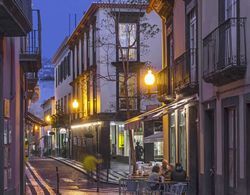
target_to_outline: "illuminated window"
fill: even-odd
[[[129,105],[129,109],[132,110],[137,110],[137,77],[136,73],[130,73],[128,76],[127,81]],[[119,73],[119,109],[122,110],[127,110],[126,100],[126,96],[125,83],[124,73]]]
[[[133,61],[137,61],[137,35],[137,29],[136,31],[137,26],[136,23],[119,23],[119,40],[120,44],[118,50],[119,48],[119,61],[126,60]]]
[[[170,135],[169,139],[170,155],[170,164],[175,165],[176,161],[176,134],[175,125],[176,127],[175,122],[175,115],[173,112],[170,117]]]

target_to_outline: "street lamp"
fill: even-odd
[[[74,110],[78,109],[79,105],[78,101],[75,99],[74,100],[72,104],[73,109],[76,109]]]
[[[72,101],[72,107],[74,111],[70,113],[69,114],[69,120],[68,135],[68,156],[70,160],[71,158],[71,115],[75,113],[76,113],[77,109],[79,108],[79,104],[77,99],[74,99],[73,103]]]
[[[47,115],[45,119],[46,121],[46,122],[50,123],[51,121],[51,116],[49,115]]]
[[[150,87],[150,86],[154,85],[155,81],[155,77],[154,74],[153,74],[151,69],[150,68],[144,78],[145,84]]]

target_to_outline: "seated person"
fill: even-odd
[[[155,190],[159,189],[160,186],[159,183],[161,181],[160,170],[160,166],[157,165],[153,166],[152,171],[152,172],[148,178],[148,182],[152,182],[153,183],[149,183],[149,188],[150,186],[151,190]]]
[[[173,166],[170,164],[169,164],[167,160],[163,159],[162,164],[161,170],[162,176],[166,178],[170,178],[171,174],[171,173],[173,170]]]
[[[179,182],[184,181],[186,180],[186,173],[183,169],[182,165],[180,163],[176,163],[176,166],[174,170],[171,175],[171,179],[175,181],[181,181]]]

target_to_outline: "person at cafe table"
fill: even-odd
[[[163,182],[164,179],[163,178],[160,174],[160,167],[159,165],[155,165],[154,167],[153,165],[152,172],[148,178],[148,182],[153,182],[149,184],[151,185],[150,186],[151,190],[155,190],[159,188],[160,187],[159,182]]]
[[[173,166],[171,164],[170,165],[166,159],[163,159],[162,164],[161,170],[162,176],[166,178],[169,177],[170,177],[171,173],[173,170]]]
[[[175,181],[179,181],[179,182],[187,180],[186,179],[186,173],[183,168],[181,164],[182,163],[176,163],[175,169],[174,170],[171,174],[171,180]]]

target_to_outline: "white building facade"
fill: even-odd
[[[72,129],[72,157],[77,160],[81,160],[86,153],[101,153],[104,159],[105,165],[109,163],[111,155],[123,158],[128,158],[129,152],[129,141],[128,132],[124,128],[124,122],[127,118],[127,106],[129,107],[130,117],[140,114],[146,110],[146,105],[159,104],[155,98],[145,98],[145,92],[147,92],[147,88],[144,83],[144,76],[149,66],[155,71],[161,70],[161,60],[162,56],[161,49],[157,50],[153,49],[161,44],[161,19],[154,13],[147,15],[145,11],[147,5],[93,3],[83,17],[81,21],[69,39],[67,45],[69,46],[72,59],[72,76],[73,98],[78,100],[79,104],[79,108],[73,117],[71,129]],[[128,95],[129,99],[128,106],[126,103],[124,84],[125,73],[123,64],[122,52],[124,56],[129,51],[128,59],[129,66],[128,75]],[[146,32],[143,32],[143,25],[148,24],[154,25],[156,34],[152,37],[146,37]],[[144,138],[139,129],[134,132],[134,141],[140,141]],[[128,47],[127,40],[130,36],[130,43],[135,43]],[[126,33],[126,29],[130,29],[130,34]]]

